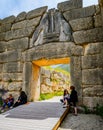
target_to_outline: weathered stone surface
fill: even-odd
[[[34,47],[35,46],[48,43],[53,42],[63,41],[67,42],[65,41],[71,41],[69,42],[73,41],[72,32],[70,25],[65,21],[61,13],[59,12],[57,11],[59,10],[54,9],[50,9],[47,14],[44,15],[39,25],[36,29],[33,35],[32,40],[33,43],[31,43],[31,47],[34,43]],[[52,16],[52,20],[51,18]]]
[[[61,42],[57,43],[59,42],[53,42],[55,43],[51,43],[40,46],[38,46],[32,49],[30,49],[27,51],[23,53],[23,60],[26,61],[24,60],[28,61],[40,59],[45,58],[51,58],[49,59],[54,58],[58,58],[67,57],[73,55],[83,55],[83,48],[79,46],[78,45],[77,49],[73,42]]]
[[[99,68],[97,67],[102,68],[103,66],[103,57],[102,59],[103,56],[99,54],[95,55],[91,55],[83,56],[82,59],[82,68],[84,69],[88,69]]]
[[[7,50],[10,50],[8,51],[12,50],[19,49],[23,51],[27,49],[29,45],[29,39],[25,37],[25,38],[18,39],[9,41],[6,46]]]
[[[83,55],[84,50],[82,46],[78,46],[72,43],[73,44],[70,44],[69,48],[70,46],[70,51],[72,56],[79,56]]]
[[[5,41],[5,39],[6,33],[0,33],[0,41]]]
[[[14,23],[15,19],[15,16],[12,15],[12,16],[7,17],[2,20],[3,25],[5,23]]]
[[[45,7],[38,8],[27,13],[26,19],[31,19],[36,17],[41,16],[46,12],[47,8],[47,6],[43,6]]]
[[[87,7],[78,9],[71,10],[63,13],[64,16],[67,21],[76,19],[81,18],[93,16],[95,13],[95,6],[91,6]]]
[[[23,64],[19,62],[11,62],[9,63],[10,62],[6,63],[3,65],[3,72],[6,73],[13,73],[14,72],[19,73],[23,71]]]
[[[100,14],[101,12],[100,5],[99,4],[95,6],[96,8],[96,15]]]
[[[3,64],[0,64],[0,73],[2,73],[3,69]]]
[[[15,51],[11,51],[5,52],[0,54],[0,63],[9,62],[15,61],[19,61],[21,58],[21,51],[17,50],[13,50]]]
[[[3,73],[2,76],[2,80],[9,83],[11,79],[12,82],[16,81],[19,82],[17,81],[22,81],[23,80],[22,77],[22,73],[17,73],[13,72],[15,73]]]
[[[91,43],[85,46],[85,50],[84,54],[87,55],[99,54],[102,53],[103,47],[103,42],[100,42],[96,43]]]
[[[6,48],[6,42],[2,41],[0,41],[0,53],[4,52]]]
[[[40,18],[42,17],[36,17],[36,18],[29,20],[20,21],[20,22],[13,24],[12,29],[13,30],[20,29],[32,26],[36,27],[40,21]]]
[[[102,19],[101,15],[97,15],[95,16],[94,17],[95,23],[95,27],[101,27],[103,25],[102,20]]]
[[[103,97],[84,97],[83,100],[83,104],[91,108],[96,107],[97,104],[102,105],[103,105],[102,102],[103,104]]]
[[[18,14],[15,20],[15,22],[19,22],[25,20],[26,16],[26,12],[20,12],[22,13]]]
[[[97,68],[95,69],[90,69],[82,70],[82,84],[89,85],[99,85],[103,84],[103,69],[101,68]]]
[[[88,88],[84,88],[83,91],[83,96],[85,97],[89,97],[102,96],[103,98],[103,85],[97,85],[95,86],[90,87]]]
[[[59,10],[63,12],[73,9],[78,8],[82,8],[82,0],[75,0],[77,1],[73,0],[68,0],[70,1],[66,1],[58,4],[57,6]]]
[[[7,58],[6,59],[7,54],[5,53],[0,53],[0,63],[2,63],[6,62]]]
[[[7,32],[6,35],[5,40],[8,41],[14,39],[16,39],[24,37],[29,37],[31,34],[32,36],[32,34],[35,29],[35,27],[28,27],[30,28],[25,28],[17,30],[12,30]]]
[[[84,30],[93,28],[94,24],[93,26],[93,18],[92,17],[88,17],[86,18],[82,18],[74,20],[69,21],[69,22],[71,26],[73,31]]]
[[[11,83],[9,83],[8,88],[9,91],[19,91],[22,87],[22,83],[20,82],[21,83],[15,82]]]
[[[22,89],[27,93],[28,97],[28,99],[32,98],[30,97],[34,95],[31,95],[32,92],[30,91],[32,91],[31,86],[31,80],[32,82],[33,84],[33,81],[30,79],[32,79],[32,63],[30,62],[26,62],[23,67],[23,84]]]
[[[90,30],[82,31],[78,31],[73,33],[73,37],[76,44],[90,43],[97,42],[102,42],[103,40],[103,28],[102,27],[100,28],[95,28]]]
[[[6,23],[8,24],[2,24],[0,27],[0,33],[3,32],[9,31],[11,28],[11,23]]]
[[[81,62],[81,57],[73,56],[70,58],[71,63],[70,61],[70,66],[71,70],[70,68],[71,80],[71,85],[74,85],[78,93],[79,98],[79,102],[82,103],[80,96],[81,98],[82,96],[82,91],[81,87],[82,77]]]

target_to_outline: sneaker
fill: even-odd
[[[63,108],[67,108],[67,105],[63,105]]]
[[[4,112],[3,108],[1,111],[2,112]]]
[[[9,108],[12,109],[14,107],[12,106]]]

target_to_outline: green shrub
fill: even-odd
[[[94,109],[96,114],[101,116],[103,119],[103,104],[101,107],[98,103]]]
[[[42,100],[46,100],[51,98],[55,96],[59,96],[63,95],[63,92],[61,91],[56,91],[52,93],[50,93],[40,94],[40,96],[39,100],[41,101]]]
[[[83,105],[82,107],[84,108],[85,114],[90,114],[91,112],[89,108],[87,106]]]

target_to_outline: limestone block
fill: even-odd
[[[9,83],[8,88],[9,91],[17,91],[21,90],[22,86],[22,83],[20,82],[12,82],[14,83]]]
[[[94,21],[95,27],[101,27],[103,24],[102,23],[102,19],[101,15],[98,15],[94,16],[95,23]]]
[[[17,73],[18,72],[19,73],[23,71],[23,64],[19,62],[7,62],[9,63],[5,63],[3,66],[3,72],[6,73],[13,73],[13,72]]]
[[[63,13],[64,16],[67,21],[68,21],[81,18],[89,17],[94,15],[96,11],[95,8],[95,6],[88,6],[90,7],[81,8],[68,11]]]
[[[0,81],[2,81],[2,74],[0,74]],[[1,87],[0,85],[0,89],[3,89]]]
[[[83,95],[84,97],[88,97],[101,96],[103,97],[103,85],[95,85],[97,86],[93,86],[89,88],[84,88],[83,91]]]
[[[82,56],[82,69],[88,69],[99,68],[97,67],[102,68],[103,66],[103,57],[102,59],[103,56],[99,54],[95,55],[92,55]]]
[[[103,69],[102,68],[98,68],[96,69],[88,69],[82,70],[82,84],[87,85],[99,85],[103,84]]]
[[[83,104],[91,108],[96,107],[97,104],[102,105],[103,105],[103,97],[83,97]]]
[[[70,1],[66,1],[58,4],[57,6],[59,10],[63,12],[73,9],[78,8],[82,8],[82,0],[75,0],[77,1],[73,0],[68,0]]]
[[[84,50],[82,46],[74,45],[76,44],[72,43],[70,45],[70,51],[72,56],[79,56],[83,55]]]
[[[9,81],[13,82],[11,81],[18,81],[16,82],[24,80],[22,78],[22,73],[3,73],[2,76],[2,80],[6,82],[11,82]]]
[[[5,41],[5,39],[6,33],[4,32],[2,33],[0,33],[0,41]]]
[[[2,41],[0,41],[0,53],[4,52],[6,48],[6,42]]]
[[[23,51],[27,49],[28,47],[29,41],[27,37],[19,39],[9,41],[6,46],[8,48],[6,49],[10,51],[11,50],[19,49]]]
[[[3,25],[5,23],[14,23],[15,19],[15,16],[12,15],[12,16],[7,17],[2,20]]]
[[[45,7],[38,8],[27,13],[26,19],[31,19],[36,17],[41,16],[46,12],[47,8],[47,6],[43,6]]]
[[[24,60],[28,61],[35,60],[43,58],[47,57],[45,58],[55,58],[56,56],[56,58],[60,57],[58,58],[62,57],[61,58],[65,56],[65,57],[69,57],[67,56],[71,55],[71,53],[69,47],[70,46],[69,42],[62,42],[58,44],[58,42],[54,42],[54,43],[45,44],[41,46],[37,46],[34,48],[30,49],[27,51],[23,53],[23,60],[26,61]]]
[[[3,69],[3,64],[0,64],[0,73],[2,73]]]
[[[21,58],[21,51],[19,50],[16,50],[12,51],[8,51],[0,54],[0,63],[8,62],[15,61],[19,61]]]
[[[12,30],[7,32],[6,35],[5,40],[8,40],[6,41],[10,40],[24,37],[29,37],[31,34],[32,36],[32,34],[35,29],[35,27],[28,27],[30,28],[25,28],[17,30]]]
[[[8,24],[2,24],[0,27],[0,33],[3,32],[9,31],[11,28],[11,23],[6,23]]]
[[[78,31],[73,33],[73,37],[76,44],[80,44],[89,43],[98,42],[102,42],[103,40],[103,28],[102,27],[100,28],[96,28],[84,31]]]
[[[81,86],[82,80],[82,76],[81,63],[81,57],[79,56],[80,57],[76,56],[72,56],[70,59],[71,63],[70,61],[70,67],[71,81],[71,85],[74,85],[75,86],[79,96],[80,98],[82,95],[82,91]]]
[[[22,29],[28,27],[34,26],[35,27],[39,24],[41,17],[38,17],[28,20],[21,21],[13,24],[12,29],[13,30]]]
[[[91,43],[85,46],[85,50],[84,54],[87,55],[99,54],[102,53],[103,47],[103,42],[100,42],[96,43]]]
[[[4,53],[0,53],[0,63],[8,62],[7,61],[7,53],[5,51]]]
[[[27,25],[27,27],[34,26],[36,27],[38,25],[40,21],[41,17],[38,17],[28,20]]]
[[[99,4],[95,6],[96,8],[96,15],[100,14],[101,11],[100,6]]]
[[[15,22],[19,22],[25,20],[26,16],[26,12],[21,12],[20,15],[19,13],[15,19]]]
[[[27,20],[23,20],[25,21],[21,21],[13,24],[11,29],[14,30],[25,28],[27,23]]]
[[[31,96],[34,96],[30,94],[33,93],[31,91],[31,87],[30,89],[31,85],[31,81],[32,71],[32,63],[30,62],[26,62],[23,67],[23,88],[22,86],[23,90],[27,93],[29,100]],[[32,82],[33,84],[33,81]]]
[[[84,30],[90,29],[93,28],[94,24],[93,26],[93,18],[92,17],[88,17],[86,18],[82,18],[74,20],[69,21],[69,22],[71,26],[73,31]]]

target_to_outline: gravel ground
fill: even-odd
[[[103,130],[103,119],[99,116],[92,114],[78,114],[78,116],[74,116],[74,115],[70,113],[70,114],[67,115],[67,116],[61,125],[58,129],[59,130]]]

